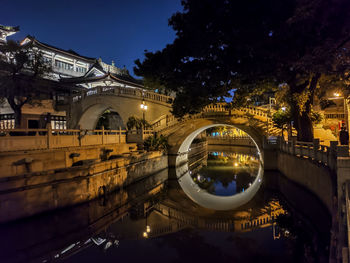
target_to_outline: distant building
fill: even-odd
[[[0,44],[6,43],[7,41],[7,37],[12,35],[19,31],[19,27],[6,26],[0,25]]]
[[[66,86],[71,84],[72,91],[78,89],[89,89],[98,86],[117,86],[131,88],[143,88],[142,82],[133,78],[125,68],[122,69],[115,66],[113,60],[110,65],[99,59],[83,56],[72,50],[66,50],[41,42],[32,36],[26,36],[19,44],[38,50],[42,53],[44,61],[51,66],[52,72],[46,78],[62,83]],[[42,128],[50,121],[53,128],[66,129],[66,113],[55,111],[52,100],[43,101],[43,106],[39,107],[34,107],[30,105],[24,105],[22,109],[22,128]],[[0,129],[10,129],[14,128],[14,117],[12,109],[7,102],[0,104]],[[0,45],[7,42],[7,37],[14,34],[19,31],[19,27],[4,26],[0,25]]]

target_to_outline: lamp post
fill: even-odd
[[[143,99],[141,106],[140,104],[140,107],[143,113],[143,128],[145,131],[145,113],[148,107]]]

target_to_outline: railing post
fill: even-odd
[[[337,157],[349,157],[349,146],[347,145],[341,145],[337,146]]]
[[[121,144],[121,127],[119,125],[119,144]]]
[[[79,147],[83,146],[82,145],[82,130],[80,124],[79,126],[78,139],[79,143]]]
[[[50,149],[51,147],[52,141],[51,143],[52,137],[52,130],[51,123],[47,123],[47,127],[46,125],[47,129],[47,148]]]
[[[317,157],[320,145],[320,139],[313,139],[313,152],[314,156],[313,156],[315,160],[319,160],[318,159]]]
[[[293,155],[297,154],[296,153],[296,148],[295,150],[297,139],[297,138],[292,136],[291,141],[291,152],[289,152]]]
[[[337,156],[337,149],[338,141],[330,141],[330,154],[327,156],[328,158],[327,162],[330,168],[332,169],[336,168],[335,167]]]
[[[102,145],[105,144],[104,131],[104,126],[102,126]]]

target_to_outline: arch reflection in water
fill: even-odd
[[[259,167],[259,162],[256,156],[234,152],[213,151],[215,152],[210,152],[198,161],[189,159],[189,167],[193,181],[198,184],[200,188],[212,194],[222,196],[231,196],[238,193],[243,192],[249,188],[254,181],[258,173]]]
[[[245,187],[237,187],[237,181],[232,182],[231,189],[225,192],[219,190],[218,187],[223,186],[218,182],[212,182],[210,177],[218,177],[214,175],[208,175],[208,173],[215,171],[215,169],[211,171],[207,168],[203,168],[197,172],[188,161],[188,150],[190,149],[192,140],[205,129],[201,128],[186,138],[180,148],[183,151],[187,149],[187,152],[186,152],[178,157],[177,164],[183,164],[176,167],[176,176],[177,174],[179,184],[188,197],[198,204],[206,208],[217,210],[229,210],[237,208],[245,204],[251,200],[257,192],[262,184],[263,174],[263,166],[259,148],[257,143],[250,137],[253,141],[257,149],[257,153],[255,156],[230,152],[220,152],[220,154],[226,162],[231,163],[231,167],[223,165],[221,168],[232,170],[232,176],[234,172],[242,172],[240,176],[248,172],[245,179],[252,180],[245,185]],[[209,159],[215,159],[215,156],[219,156],[219,152],[213,152],[209,154]],[[250,165],[242,166],[242,160],[245,159],[250,161]],[[214,127],[219,125],[212,125],[209,127]]]

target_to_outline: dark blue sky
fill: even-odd
[[[90,57],[101,57],[103,61],[110,64],[113,59],[117,66],[121,67],[125,65],[132,75],[133,73],[134,60],[138,58],[143,59],[144,50],[155,51],[164,48],[166,44],[171,43],[175,37],[175,33],[168,25],[168,20],[174,12],[182,10],[181,0],[65,0],[1,0],[1,9],[0,24],[16,26],[20,25],[20,32],[10,38],[20,40],[27,35],[32,35],[42,42],[65,49],[72,49],[82,55]]]

